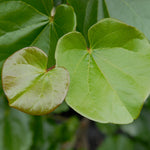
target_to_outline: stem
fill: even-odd
[[[46,70],[46,72],[47,72],[55,68],[55,65],[51,67]]]

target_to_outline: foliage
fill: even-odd
[[[145,101],[149,94],[150,86],[150,71],[149,67],[150,63],[150,47],[148,39],[150,40],[149,25],[149,10],[150,2],[147,0],[113,0],[43,0],[0,0],[0,74],[2,70],[2,82],[0,79],[0,121],[0,127],[2,132],[0,134],[0,149],[7,150],[64,150],[71,150],[75,149],[80,150],[104,150],[117,149],[146,150],[150,149],[149,138],[150,137],[149,118],[150,110],[149,101]],[[126,124],[130,123],[137,118],[144,103],[146,103],[141,115],[134,123],[127,125],[120,125],[95,123],[78,115],[75,111],[92,120],[103,123],[109,123]],[[56,111],[44,116],[33,116],[25,114],[8,106],[4,92],[9,102],[9,105],[27,113],[37,115],[46,114],[54,109]],[[99,143],[93,144],[94,136]],[[67,91],[66,102],[62,102],[64,99]],[[69,81],[68,71],[70,75],[70,86]],[[63,104],[55,109],[61,102]]]
[[[0,48],[1,52],[0,63],[0,70],[1,70],[3,62],[4,62],[6,58],[16,51],[22,48],[29,46],[35,46],[40,48],[44,51],[45,51],[48,56],[48,67],[49,67],[55,64],[54,53],[55,53],[55,49],[58,38],[62,36],[64,34],[75,29],[76,20],[75,17],[72,7],[65,5],[61,5],[56,8],[55,16],[50,16],[50,12],[52,8],[52,3],[48,0],[44,2],[46,3],[40,2],[35,4],[35,0],[31,6],[25,3],[18,1],[4,1],[0,2]],[[49,14],[44,14],[47,12],[43,12],[44,7],[49,13]],[[27,2],[31,3],[31,2],[27,0]],[[36,9],[32,7],[32,6],[36,7]],[[2,91],[2,88],[0,88],[0,91]]]

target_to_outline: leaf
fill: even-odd
[[[56,50],[56,62],[57,66],[63,66],[69,71],[70,75],[71,81],[68,93],[66,99],[66,103],[79,113],[88,118],[102,123],[113,123],[124,124],[132,122],[139,114],[142,106],[144,102],[150,91],[150,57],[145,55],[149,49],[149,44],[143,34],[133,27],[127,25],[117,20],[108,18],[101,21],[94,25],[90,28],[88,34],[90,43],[90,47],[88,50],[85,40],[81,34],[77,32],[73,32],[69,33],[61,38],[58,43]]]
[[[43,2],[40,0],[36,3],[26,0],[25,1],[29,3],[29,4],[28,4],[18,1],[6,1],[0,2],[0,74],[2,65],[6,58],[12,54],[16,51],[22,48],[29,46],[35,46],[40,48],[46,52],[48,56],[48,67],[55,65],[55,61],[54,57],[55,49],[57,42],[58,38],[64,34],[75,29],[76,23],[76,18],[73,10],[72,7],[65,5],[61,5],[56,8],[56,12],[54,16],[49,16],[45,14],[43,14],[43,7],[46,5],[49,12],[51,10],[52,6],[48,0],[44,1],[44,5],[39,5]],[[2,87],[0,87],[0,92],[2,89]],[[32,4],[32,6],[28,5]],[[32,7],[34,6],[35,8]]]
[[[77,16],[77,30],[82,33],[85,37],[88,43],[88,37],[87,35],[89,27],[94,24],[101,19],[105,17],[104,11],[105,9],[104,5],[104,1],[102,0],[79,0],[81,1],[77,0],[68,0],[68,3],[72,6],[73,6],[74,9]]]
[[[4,0],[7,1],[22,1],[34,7],[41,12],[49,16],[51,12],[53,5],[53,0],[37,0],[39,1],[35,0]],[[2,0],[0,0],[0,1],[4,1]]]
[[[105,0],[108,10],[110,17],[116,18],[121,20],[131,25],[136,27],[140,30],[150,39],[150,32],[149,28],[150,24],[150,12],[149,14],[150,6],[150,1],[148,0],[114,0]]]
[[[5,102],[6,101],[4,97],[1,97],[0,100],[0,131],[1,129],[0,136],[0,149],[3,150],[27,150],[31,147],[32,141],[32,132],[30,128],[31,118],[27,115],[21,112],[14,109],[10,109]]]
[[[41,115],[46,114],[52,111],[59,105],[62,103],[66,95],[68,89],[69,83],[69,75],[67,71],[63,68],[56,67],[55,69],[51,68],[47,70],[46,71],[47,63],[47,55],[41,50],[37,48],[33,47],[29,47],[21,50],[15,53],[6,60],[3,67],[2,72],[2,79],[3,89],[8,99],[9,103],[10,106],[18,109],[24,112],[34,115]]]

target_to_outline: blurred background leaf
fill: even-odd
[[[34,142],[31,149],[42,150],[66,150],[71,148],[74,144],[76,131],[79,123],[78,119],[74,117],[72,117],[67,120],[62,121],[58,120],[61,118],[54,117],[56,118],[54,119],[50,117],[34,117],[33,129],[35,134],[34,135]]]
[[[120,135],[121,136],[116,136],[108,137],[104,142],[102,145],[98,150],[133,150],[133,144],[131,140],[125,137]]]
[[[31,120],[31,116],[23,113],[17,110],[10,108],[7,104],[6,98],[3,96],[4,97],[0,97],[0,149],[3,150],[26,150],[30,148],[32,144],[32,141],[33,133],[30,126]]]
[[[130,25],[134,26],[143,32],[149,39],[150,41],[150,29],[149,31],[150,23],[150,12],[149,14],[150,6],[150,1],[148,0],[114,0],[104,0],[106,4],[108,10],[109,16],[120,20],[125,22]]]

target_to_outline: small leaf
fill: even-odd
[[[33,47],[29,47],[21,50],[15,53],[6,60],[3,67],[2,74],[2,82],[4,91],[8,99],[9,103],[10,106],[18,109],[24,112],[35,115],[41,115],[46,114],[52,111],[59,105],[62,103],[66,95],[68,89],[69,83],[69,75],[67,71],[65,69],[56,67],[56,68],[48,70],[46,70],[47,64],[47,55],[41,50],[37,48]]]
[[[71,81],[68,93],[66,98],[66,102],[75,110],[86,117],[95,121],[106,123],[110,122],[115,123],[123,124],[132,122],[139,114],[142,106],[146,98],[149,94],[150,90],[150,57],[145,55],[149,50],[149,44],[144,35],[136,29],[121,22],[114,19],[104,19],[90,28],[88,33],[89,33],[90,48],[87,49],[87,46],[84,37],[80,33],[76,32],[72,32],[62,37],[59,41],[56,50],[56,62],[57,66],[63,66],[69,71],[70,75]]]

